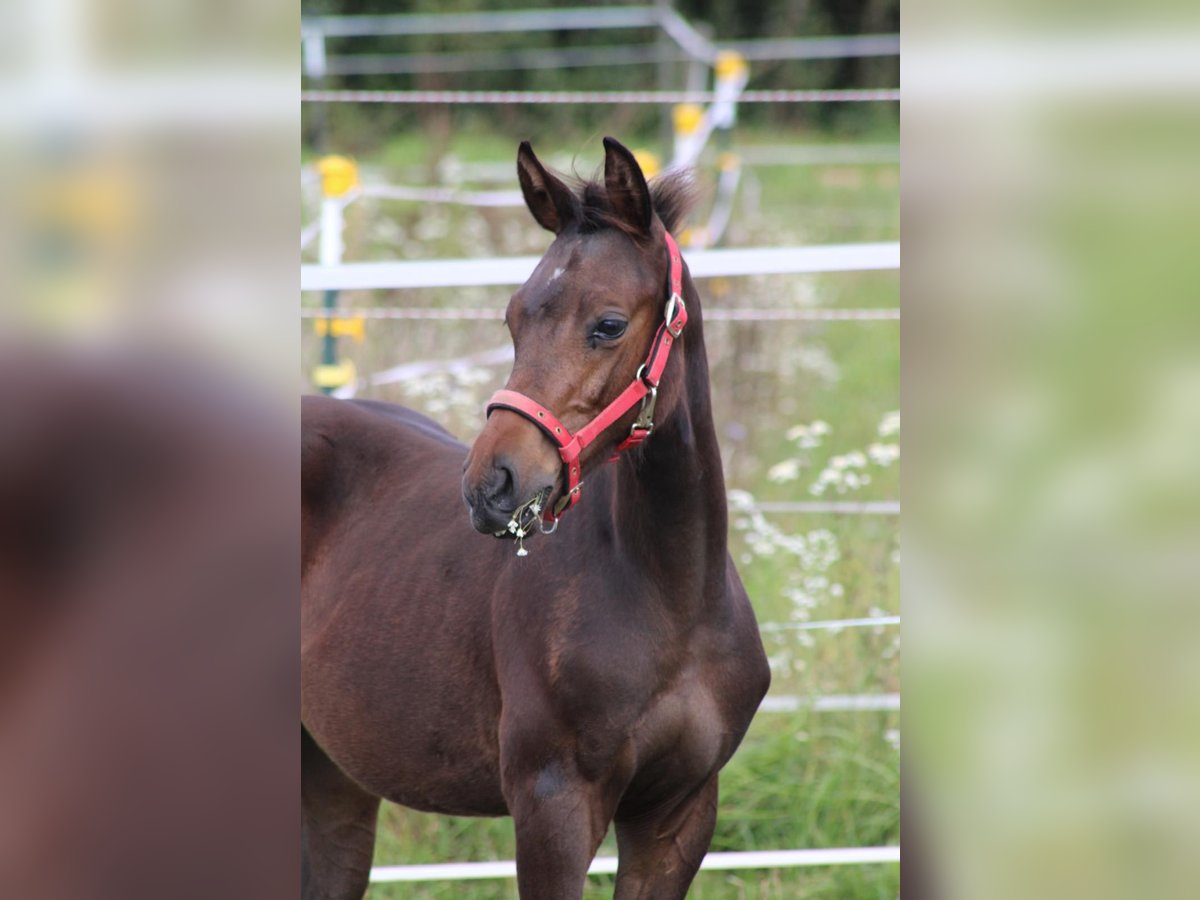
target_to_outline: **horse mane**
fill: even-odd
[[[669,232],[674,233],[683,222],[696,201],[698,192],[692,169],[685,168],[665,172],[649,180],[648,185],[653,209]],[[576,186],[581,211],[580,226],[583,233],[591,233],[607,229],[616,229],[636,238],[640,237],[635,230],[618,216],[612,206],[609,193],[601,179],[579,179]]]

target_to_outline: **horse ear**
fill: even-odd
[[[546,229],[557,235],[575,218],[576,201],[571,190],[556,177],[547,171],[534,154],[528,140],[520,144],[517,160],[517,172],[525,202],[535,220]]]
[[[653,211],[649,190],[643,173],[632,152],[610,136],[602,139],[606,150],[605,165],[605,183],[610,205],[619,218],[642,234],[649,235],[652,221]]]

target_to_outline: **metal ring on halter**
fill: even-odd
[[[544,519],[539,520],[538,525],[540,533],[547,535],[553,534],[557,529],[559,521],[559,516],[554,516],[552,520],[552,526],[548,529],[546,528]]]

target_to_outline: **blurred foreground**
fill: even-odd
[[[298,770],[293,737],[298,690],[294,585],[297,560],[294,493],[297,474],[290,416],[205,371],[171,361],[70,354],[46,347],[9,348],[0,362],[0,404],[5,426],[0,443],[0,806],[0,896],[18,898],[288,896],[296,888],[294,800]]]
[[[949,24],[932,5],[914,3],[905,34],[903,331],[905,443],[905,868],[915,877],[936,876],[937,896],[981,898],[1155,898],[1195,896],[1200,870],[1195,838],[1200,831],[1200,523],[1200,379],[1197,234],[1200,73],[1200,21],[1180,4],[1078,14],[978,8]]]
[[[0,897],[21,899],[287,897],[298,893],[297,782],[296,463],[291,379],[297,214],[291,168],[299,133],[295,81],[297,9],[259,4],[217,17],[201,3],[99,4],[56,0],[5,5],[0,14],[0,423]]]

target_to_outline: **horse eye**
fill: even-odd
[[[605,340],[613,340],[620,337],[625,331],[628,323],[620,319],[609,318],[600,320],[597,324],[593,333],[594,337]]]

